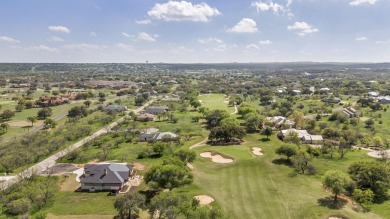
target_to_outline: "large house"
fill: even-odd
[[[321,135],[313,135],[309,134],[306,130],[299,130],[291,128],[292,129],[281,130],[279,134],[278,133],[279,138],[283,139],[287,136],[292,132],[297,133],[298,139],[299,137],[302,141],[302,143],[309,144],[319,144],[323,142],[323,139]]]
[[[69,102],[69,99],[65,97],[58,96],[54,96],[50,97],[44,96],[46,97],[40,97],[35,103],[35,107],[47,107],[60,105]]]
[[[368,96],[371,98],[377,98],[379,96],[379,92],[368,92]]]
[[[341,99],[336,97],[332,98],[326,98],[322,99],[322,102],[333,103],[340,103],[341,101]]]
[[[132,165],[129,165],[117,163],[113,163],[111,164],[89,164],[85,165],[84,170],[84,174],[80,178],[81,190],[96,191],[110,191],[114,190],[117,191],[122,189],[128,180],[130,175],[133,173],[133,169]]]
[[[280,116],[276,116],[272,117],[267,117],[267,120],[271,123],[272,123],[275,128],[279,128],[283,125],[286,125],[291,127],[295,125],[295,122],[290,120],[286,119],[286,117]]]
[[[103,106],[103,111],[105,111],[106,112],[111,110],[119,112],[125,111],[127,110],[127,106],[119,105],[108,105],[104,107]]]
[[[146,113],[156,115],[166,112],[169,110],[169,107],[165,106],[152,106],[154,107],[150,107],[146,110],[143,112]]]
[[[173,139],[178,137],[179,136],[174,133],[170,132],[154,132],[152,133],[148,132],[144,132],[139,135],[139,141],[147,142],[148,141],[156,141],[161,140],[166,137],[172,138]]]
[[[390,96],[380,96],[378,97],[377,98],[378,102],[384,104],[389,104],[390,102]]]
[[[344,108],[342,112],[349,118],[359,117],[359,115],[356,109],[355,109],[351,107],[347,107],[349,108]]]

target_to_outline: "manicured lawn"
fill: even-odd
[[[210,161],[210,159],[198,157],[194,164],[196,170],[194,186],[197,191],[201,190],[215,198],[227,214],[233,218],[326,218],[331,215],[341,214],[350,218],[380,218],[372,213],[358,213],[352,210],[349,205],[341,209],[331,209],[327,207],[319,205],[320,200],[329,197],[331,194],[323,189],[320,178],[321,173],[327,169],[339,166],[344,169],[352,162],[362,157],[366,158],[363,152],[358,151],[347,154],[346,162],[332,161],[322,164],[321,161],[317,161],[313,164],[318,168],[320,172],[318,176],[300,175],[292,176],[293,169],[281,162],[280,157],[274,154],[274,149],[281,143],[273,136],[269,142],[264,142],[258,141],[262,136],[254,134],[247,137],[244,144],[237,146],[209,146],[201,147],[196,149],[197,155],[204,151],[215,151],[236,159],[232,164],[217,164]],[[251,154],[250,150],[252,146],[262,147],[265,156],[256,156]]]
[[[202,102],[202,106],[210,109],[211,110],[217,110],[217,109],[221,110],[225,110],[229,112],[230,113],[234,112],[234,108],[232,107],[228,107],[228,100],[225,96],[224,94],[204,94],[206,95],[198,96],[198,99]]]
[[[71,192],[61,191],[56,194],[54,205],[47,211],[55,215],[115,215],[116,211],[113,206],[114,200],[118,197],[112,196],[108,196],[108,192],[88,193],[90,192]]]

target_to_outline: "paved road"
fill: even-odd
[[[36,164],[23,171],[16,176],[12,178],[8,178],[8,180],[3,182],[0,187],[0,190],[5,189],[16,183],[20,180],[27,177],[31,176],[31,174],[36,173],[43,172],[49,168],[55,165],[57,160],[62,157],[66,155],[70,152],[82,146],[86,143],[103,134],[109,132],[112,128],[116,126],[123,121],[126,116],[119,119],[115,122],[99,130],[93,134],[85,138],[65,149],[55,154]],[[132,111],[138,113],[151,104],[156,99],[153,99],[137,109]]]
[[[31,132],[34,131],[42,130],[44,127],[43,123],[42,125],[33,127],[28,131],[22,134],[12,137],[5,139],[1,141],[0,142],[1,143],[5,143],[16,139],[21,137],[26,134]],[[66,113],[59,114],[52,118],[54,121],[58,121],[67,116],[68,115],[67,111]],[[115,97],[111,99],[110,100],[110,101],[114,101],[118,99],[122,99],[128,97],[128,95],[124,95],[124,96]],[[71,104],[82,102],[86,100],[78,100],[77,101],[73,101],[69,104]],[[95,109],[99,106],[94,106],[96,107],[94,107],[90,109]]]

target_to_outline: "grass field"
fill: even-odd
[[[330,206],[332,193],[322,188],[321,177],[326,171],[332,169],[338,169],[345,172],[352,163],[359,161],[371,161],[375,159],[367,156],[365,151],[353,150],[347,153],[345,158],[341,159],[337,158],[332,159],[318,158],[313,160],[313,164],[316,168],[318,174],[312,175],[295,175],[292,167],[286,164],[284,158],[275,154],[275,149],[283,143],[274,135],[270,137],[271,141],[265,141],[263,136],[257,133],[247,135],[241,145],[223,146],[204,146],[194,149],[198,155],[205,151],[214,151],[235,159],[232,164],[215,164],[209,159],[198,156],[194,164],[194,184],[175,189],[174,192],[196,195],[203,194],[212,196],[221,207],[229,218],[289,218],[294,219],[311,218],[326,219],[332,215],[341,215],[351,219],[382,218],[390,218],[390,201],[380,204],[372,204],[370,213],[360,213],[353,210],[353,205],[348,203],[336,209]],[[110,217],[116,213],[113,207],[113,199],[105,193],[76,193],[71,191],[75,185],[71,183],[64,186],[64,190],[57,194],[54,206],[49,209],[49,218],[85,218],[99,214],[101,218]],[[204,134],[184,143],[184,147],[188,147],[193,144],[202,140],[208,133],[201,123],[194,123],[189,119],[197,112],[179,113],[175,112],[175,116],[180,120],[177,124],[164,121],[141,123],[139,127],[156,127],[163,131],[174,131],[179,128],[185,128],[189,127]],[[137,154],[146,143],[123,143],[117,148],[112,148],[107,160],[117,160],[131,163],[136,162],[143,164],[146,168],[159,163],[162,159],[137,159]],[[227,106],[225,96],[221,94],[208,94],[199,97],[203,106],[212,110],[221,108],[233,113],[233,108]],[[85,162],[94,159],[101,149],[90,146],[80,150],[80,162]],[[390,124],[390,111],[383,113],[383,125],[375,124],[381,136],[386,133],[385,124]],[[263,149],[264,156],[256,156],[251,153],[251,147],[259,147]],[[306,109],[323,103],[312,101],[304,105]],[[256,99],[250,103],[258,109],[264,109]],[[321,122],[328,122],[330,127],[337,125],[323,118]],[[361,123],[354,127],[366,131]],[[365,109],[366,116],[372,116]],[[105,206],[100,208],[95,206]]]
[[[210,146],[201,147],[196,149],[197,155],[203,151],[208,151],[212,150],[236,159],[233,164],[220,164],[212,163],[209,159],[198,157],[194,164],[195,168],[195,181],[194,186],[196,191],[204,191],[214,197],[228,215],[232,218],[326,218],[331,215],[343,215],[349,218],[381,218],[373,213],[358,213],[352,210],[349,204],[340,209],[331,209],[325,206],[319,205],[324,199],[332,195],[322,188],[320,177],[325,170],[342,164],[338,160],[325,162],[320,160],[315,161],[314,165],[318,168],[319,174],[314,176],[303,175],[291,176],[293,169],[290,167],[280,163],[280,157],[274,154],[275,147],[278,145],[278,141],[274,135],[272,141],[266,142],[259,141],[259,135],[254,134],[247,137],[246,141],[243,145],[226,147]],[[346,162],[343,162],[341,169],[345,169],[351,162],[364,158],[370,159],[362,151],[355,151],[347,155]],[[263,156],[256,156],[251,154],[250,150],[252,146],[261,147],[266,155]]]
[[[202,106],[210,109],[211,110],[217,110],[217,109],[221,110],[225,110],[229,112],[230,113],[234,112],[234,108],[228,106],[228,102],[224,102],[229,100],[223,95],[225,94],[204,94],[206,95],[199,96],[198,99],[202,102]]]

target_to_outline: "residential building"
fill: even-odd
[[[286,117],[280,116],[275,116],[273,117],[267,117],[267,120],[272,123],[275,128],[279,128],[283,125],[286,125],[291,127],[295,125],[295,122],[290,120],[286,119]]]
[[[176,138],[179,136],[174,133],[170,132],[157,132],[153,133],[141,133],[139,136],[139,141],[144,141],[142,142],[149,141],[156,141],[161,140],[165,137],[164,136],[172,138]]]
[[[125,185],[128,180],[130,175],[133,173],[133,169],[132,165],[129,165],[117,163],[110,164],[89,164],[85,165],[84,170],[84,174],[80,178],[81,190],[87,190],[92,192],[95,191],[110,191],[114,190],[117,191],[122,189]]]
[[[109,111],[111,110],[119,112],[125,111],[127,110],[127,106],[119,105],[108,105],[104,107],[103,106],[103,111]]]
[[[137,116],[138,120],[144,121],[146,120],[150,121],[154,121],[155,119],[155,115],[147,113],[143,113]]]
[[[35,107],[47,107],[60,105],[69,102],[69,99],[65,97],[55,96],[50,97],[44,96],[46,97],[41,97],[36,101],[35,102]]]
[[[306,130],[299,130],[291,128],[292,129],[281,130],[279,134],[278,133],[278,137],[282,139],[282,140],[292,132],[298,133],[297,134],[298,138],[300,138],[304,144],[319,144],[323,142],[323,137],[320,135],[313,135],[309,134]]]
[[[154,106],[150,107],[146,110],[143,112],[146,113],[156,115],[166,112],[169,110],[169,107],[165,106]]]
[[[368,92],[368,96],[372,98],[375,98],[379,96],[379,92]]]
[[[341,99],[336,97],[332,98],[326,98],[322,99],[322,102],[333,103],[340,103],[341,101]]]
[[[390,102],[390,96],[380,96],[378,97],[377,98],[378,102],[384,104],[389,104]]]
[[[342,112],[348,117],[350,118],[359,117],[359,115],[356,109],[355,109],[351,107],[347,107],[349,108],[344,108]]]

